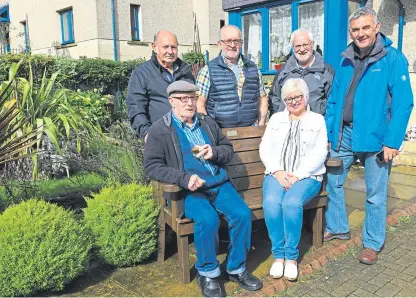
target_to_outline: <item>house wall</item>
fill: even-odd
[[[24,49],[25,46],[22,22],[27,19],[27,23],[32,53],[40,53],[67,56],[77,58],[80,56],[98,57],[98,50],[96,14],[96,1],[72,0],[14,0],[9,2],[11,24],[10,41],[12,49]],[[61,31],[60,16],[58,11],[70,7],[73,9],[74,33],[76,44],[70,47],[60,49],[55,46],[61,45]]]
[[[23,33],[23,27],[21,23],[28,15],[28,24],[32,53],[41,53],[66,56],[77,58],[81,56],[114,59],[111,0],[12,0],[10,4],[11,21],[13,29],[10,35],[12,48],[24,49],[25,45]],[[136,58],[149,58],[152,52],[151,45],[155,33],[161,30],[168,30],[173,32],[177,35],[179,43],[179,55],[192,50],[194,30],[193,12],[195,12],[198,24],[201,47],[202,51],[208,50],[215,53],[218,51],[216,45],[218,33],[220,26],[220,19],[227,21],[227,15],[222,9],[222,0],[115,0],[116,6],[116,27],[118,55],[119,60],[126,60]],[[58,11],[71,6],[73,11],[75,44],[60,48],[61,36],[60,17]],[[130,13],[130,4],[140,5],[140,42],[131,42]],[[5,1],[0,0],[0,4]]]

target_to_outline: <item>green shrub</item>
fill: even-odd
[[[33,199],[8,208],[0,217],[0,296],[25,296],[47,289],[58,290],[63,289],[64,285],[80,274],[83,270],[88,257],[88,253],[92,245],[92,238],[83,226],[76,221],[72,213],[54,205],[40,200]]]
[[[94,195],[92,199],[87,199],[87,208],[84,209],[84,221],[86,226],[90,228],[94,235],[99,253],[107,263],[118,266],[134,265],[148,258],[157,249],[157,223],[158,209],[151,197],[151,188],[147,186],[143,186],[135,184],[127,184],[125,185],[105,188],[98,194]]]
[[[192,51],[188,52],[183,54],[183,59],[187,64],[191,66],[193,64],[204,64],[205,62],[205,58],[204,54]]]
[[[17,63],[22,58],[26,61],[32,61],[34,80],[35,85],[40,84],[45,70],[46,72],[46,77],[50,77],[55,71],[65,75],[59,78],[59,82],[65,87],[74,90],[78,89],[89,90],[97,89],[105,94],[115,93],[114,92],[118,86],[123,91],[127,86],[131,73],[137,65],[145,61],[144,59],[137,59],[126,61],[115,61],[104,59],[93,58],[81,59],[76,59],[65,57],[55,57],[48,55],[9,54],[4,55],[0,55],[0,81],[7,80],[8,69],[12,63]],[[20,71],[19,76],[29,78],[29,68],[28,63],[24,63],[24,65]]]

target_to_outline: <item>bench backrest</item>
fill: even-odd
[[[232,183],[251,209],[261,208],[262,202],[262,188],[265,168],[260,159],[259,152],[259,145],[265,130],[264,126],[260,127],[252,127],[230,128],[222,129],[223,132],[232,143],[235,152],[233,160],[226,167]]]

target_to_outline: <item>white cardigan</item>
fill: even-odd
[[[325,162],[328,152],[327,146],[328,142],[325,121],[323,116],[308,110],[300,119],[300,159],[298,169],[293,173],[299,180],[313,176],[319,179],[325,172]],[[276,113],[271,117],[268,123],[260,145],[260,157],[266,168],[265,174],[271,174],[279,170],[283,170],[283,165],[281,164],[283,144],[290,127],[289,111],[285,111]]]

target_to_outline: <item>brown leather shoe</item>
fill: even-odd
[[[326,242],[336,239],[343,240],[349,240],[351,238],[350,233],[350,232],[334,234],[330,233],[325,231],[323,237],[323,241]]]
[[[371,265],[375,264],[377,262],[378,256],[378,252],[368,248],[365,248],[362,252],[359,258],[359,261],[364,264]]]

